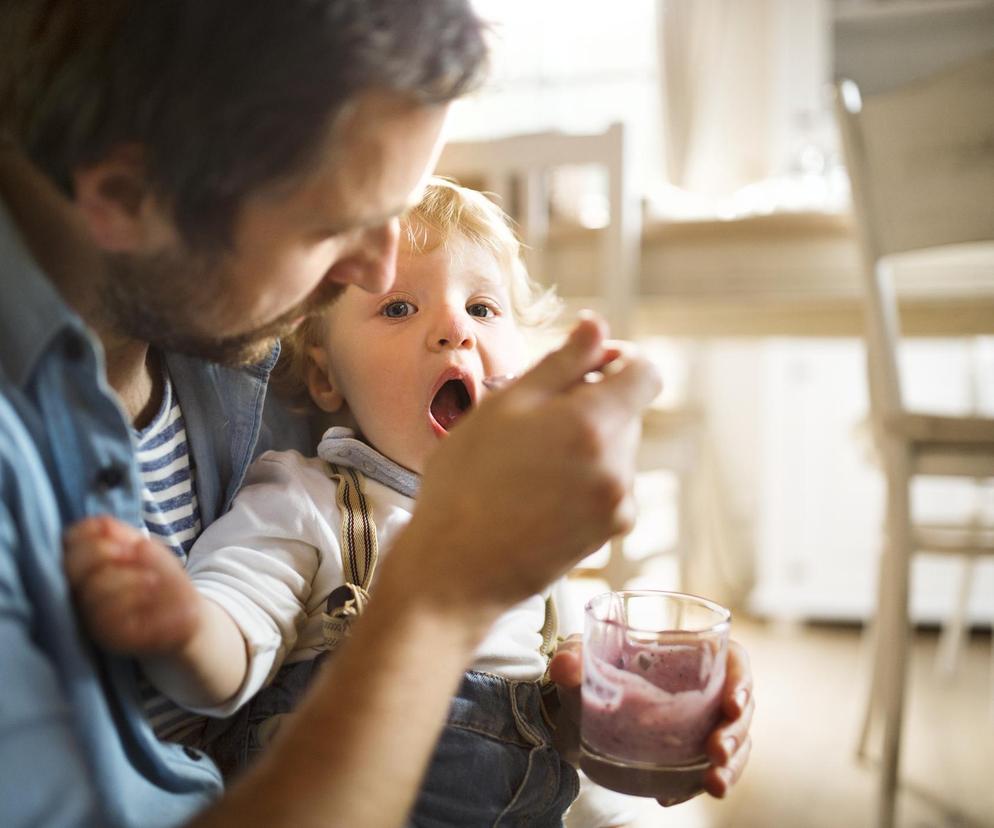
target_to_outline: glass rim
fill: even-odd
[[[596,622],[610,625],[620,629],[649,634],[657,634],[663,632],[668,634],[694,636],[705,634],[720,633],[729,627],[732,619],[732,614],[730,610],[714,601],[692,593],[668,590],[635,589],[637,590],[610,590],[591,597],[584,605],[584,618],[590,617]],[[601,601],[612,594],[623,598],[629,597],[662,597],[686,599],[716,613],[721,619],[704,628],[691,630],[683,629],[657,629],[640,627],[610,619],[597,618],[592,614],[595,602]]]

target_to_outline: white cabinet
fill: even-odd
[[[756,612],[773,617],[852,620],[864,619],[873,610],[883,511],[884,481],[872,458],[872,441],[864,423],[867,405],[862,343],[856,340],[775,339],[753,344],[755,397],[747,406],[757,444],[749,453],[759,461],[753,476],[755,516],[756,583],[749,602]],[[908,341],[901,357],[906,399],[910,406],[929,411],[994,413],[994,340],[923,340]],[[912,615],[918,622],[944,619],[954,602],[961,562],[924,556],[913,565]],[[953,480],[922,485],[913,492],[915,509],[930,519],[958,519],[979,506],[992,513],[994,492]],[[994,618],[994,563],[983,562],[975,576],[970,607],[973,620],[989,624]],[[726,428],[718,442],[750,438],[746,432],[735,436]],[[722,370],[712,364],[711,373],[719,377]]]

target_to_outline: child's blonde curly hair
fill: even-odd
[[[529,275],[522,260],[522,247],[505,213],[483,193],[463,187],[450,180],[435,176],[429,180],[420,202],[401,218],[401,236],[416,255],[428,253],[440,245],[444,246],[458,236],[489,251],[507,278],[512,313],[517,323],[527,330],[547,327],[558,318],[562,304],[554,289],[538,285]],[[319,343],[325,319],[318,315],[307,319],[282,341],[281,357],[273,376],[273,388],[301,411],[313,409],[306,383],[307,347]]]

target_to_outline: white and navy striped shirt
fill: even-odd
[[[201,529],[201,524],[184,421],[179,403],[167,371],[163,370],[163,399],[159,411],[148,426],[135,432],[137,461],[143,484],[143,520],[150,535],[159,539],[184,562]],[[158,738],[171,741],[194,741],[204,725],[204,718],[184,710],[160,693],[142,675],[140,689],[145,711]]]
[[[174,393],[168,373],[164,372],[163,402],[154,420],[144,429],[136,433],[137,445],[137,459],[143,483],[143,519],[149,532],[160,539],[184,561],[201,528],[198,504],[193,484],[192,471],[185,427],[179,401]]]

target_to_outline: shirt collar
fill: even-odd
[[[59,332],[69,326],[82,333],[86,330],[82,321],[65,303],[27,248],[16,224],[5,204],[0,199],[0,368],[16,385],[23,386],[32,374],[39,359]]]
[[[416,497],[420,484],[420,476],[383,455],[370,445],[357,438],[352,429],[335,425],[326,431],[317,448],[318,456],[327,462],[357,469],[363,472],[369,477],[410,498]]]

